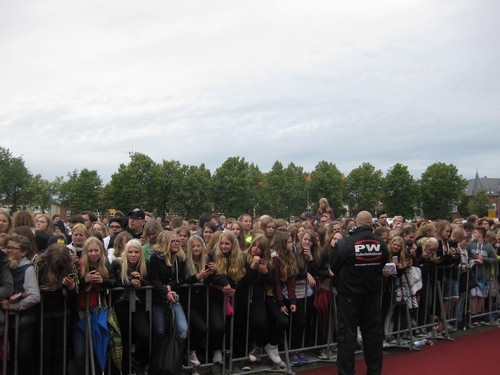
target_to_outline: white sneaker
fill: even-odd
[[[191,351],[190,354],[190,361],[191,365],[197,367],[201,365],[201,364],[197,357],[196,352],[197,351]]]
[[[222,364],[222,355],[221,350],[215,350],[213,354],[213,363],[217,363]]]
[[[265,351],[268,355],[272,362],[279,365],[282,361],[280,355],[279,356],[278,346],[276,345],[271,345],[268,343],[264,348]]]
[[[262,348],[257,346],[254,346],[252,350],[250,351],[249,356],[249,360],[252,362],[260,361],[260,359],[262,352]]]
[[[323,349],[319,351],[318,356],[317,354],[318,359],[323,360],[329,359],[328,358],[328,357],[325,350]]]

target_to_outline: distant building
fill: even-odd
[[[476,195],[479,191],[484,190],[486,191],[489,197],[492,207],[489,211],[489,217],[500,218],[500,178],[488,178],[486,177],[480,178],[478,173],[476,170],[476,175],[474,179],[468,180],[466,191],[466,195],[470,197]]]

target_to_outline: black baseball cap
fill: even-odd
[[[145,219],[145,215],[144,211],[138,208],[135,208],[135,209],[128,213],[129,218],[130,217],[134,217],[138,218]]]

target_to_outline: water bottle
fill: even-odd
[[[423,346],[427,343],[427,339],[420,339],[422,340],[418,340],[413,343],[413,344],[415,348],[419,348]]]

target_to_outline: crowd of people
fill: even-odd
[[[59,216],[18,210],[12,216],[4,209],[0,214],[0,327],[9,314],[18,319],[9,319],[9,339],[14,340],[14,326],[18,325],[18,342],[9,346],[16,353],[18,374],[35,374],[39,355],[43,357],[43,374],[61,374],[70,362],[70,373],[83,374],[86,368],[86,335],[81,323],[89,312],[110,300],[119,325],[123,346],[123,357],[113,363],[112,372],[122,369],[123,373],[146,373],[150,364],[150,341],[168,332],[170,311],[174,310],[175,334],[185,345],[184,364],[195,370],[203,363],[211,363],[215,372],[220,371],[227,348],[231,346],[233,358],[243,358],[239,363],[241,370],[249,370],[266,355],[276,368],[286,368],[281,354],[285,333],[290,333],[288,345],[289,363],[297,365],[309,362],[307,347],[321,347],[334,337],[339,343],[338,351],[339,373],[352,373],[355,341],[364,343],[366,364],[376,373],[381,372],[382,346],[395,342],[396,326],[418,327],[414,335],[425,335],[427,324],[439,323],[446,331],[463,328],[467,324],[478,324],[494,316],[484,312],[497,310],[500,231],[498,221],[472,216],[466,219],[407,222],[397,215],[389,225],[387,212],[378,211],[375,219],[366,211],[353,218],[336,218],[326,199],[321,198],[316,215],[305,212],[293,223],[266,215],[252,218],[248,213],[233,219],[222,215],[202,214],[199,219],[187,221],[180,217],[162,220],[140,209],[134,209],[125,216],[120,211],[101,222],[91,210],[64,220]],[[338,324],[329,320],[329,311],[334,295],[337,299]],[[147,310],[145,286],[152,288],[152,315]],[[443,304],[429,308],[436,299],[436,285],[440,286]],[[320,359],[329,358],[323,348],[313,354]],[[133,312],[128,308],[132,297],[136,306]],[[407,311],[411,320],[400,323]],[[233,335],[227,336],[230,321]],[[38,334],[43,319],[43,335]],[[12,354],[9,366],[15,366]],[[367,314],[374,309],[381,314]]]

